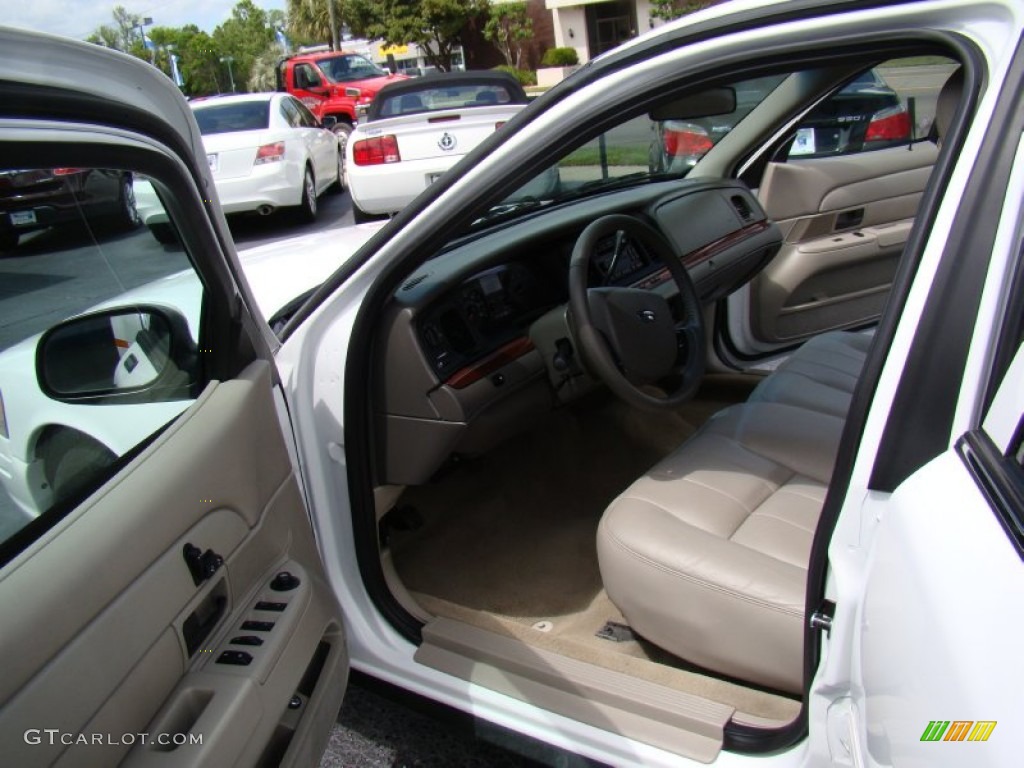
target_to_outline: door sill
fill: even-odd
[[[733,707],[533,647],[516,640],[454,620],[440,617],[430,620],[423,629],[423,641],[414,658],[421,664],[567,717],[665,750],[686,758],[706,763],[714,762],[722,748],[724,727],[736,711]]]

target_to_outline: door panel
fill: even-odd
[[[1020,611],[1006,609],[1024,600],[1020,558],[961,459],[951,450],[914,474],[886,500],[864,511],[880,520],[872,540],[862,606],[857,617],[856,713],[858,722],[853,732],[866,766],[928,766],[932,768],[1003,766],[1018,763],[1020,741],[1014,726],[1023,713],[1018,692],[1024,680],[1019,663]]]
[[[758,195],[769,216],[777,221],[786,238],[778,255],[752,282],[749,289],[751,335],[760,344],[792,344],[824,331],[859,326],[876,320],[882,310],[924,188],[938,151],[931,142],[868,152],[855,155],[769,163]]]
[[[0,649],[13,663],[0,681],[0,742],[5,743],[5,760],[17,765],[109,765],[125,759],[136,765],[232,765],[318,754],[340,705],[348,662],[336,602],[324,581],[297,478],[278,425],[269,364],[257,361],[237,380],[210,384],[192,407],[129,465],[6,567],[0,578],[0,601],[6,612]],[[207,579],[195,584],[182,552],[187,544],[222,555],[224,563]],[[200,736],[202,744],[124,743],[121,734]],[[278,592],[269,586],[279,571],[288,571],[300,579],[293,589]],[[247,667],[217,663],[223,651],[243,651],[253,657]],[[260,637],[261,646],[232,645],[228,642],[239,635]],[[266,632],[242,627],[245,621],[274,622]],[[260,600],[285,604],[282,610],[257,610]],[[287,703],[301,689],[302,705],[293,711]]]

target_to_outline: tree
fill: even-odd
[[[92,43],[116,50],[123,50],[123,45],[120,33],[117,28],[109,25],[102,25],[94,30],[86,40]]]
[[[138,34],[143,18],[138,15],[130,13],[123,6],[117,5],[112,12],[114,25],[102,25],[93,31],[86,40],[110,48],[126,52],[130,51],[135,42],[142,44]]]
[[[240,0],[234,7],[230,18],[214,30],[212,37],[213,44],[218,54],[218,58],[230,56],[232,60],[230,64],[234,82],[244,88],[248,82],[255,59],[274,44],[274,33],[267,20],[266,12],[257,6],[250,0]]]
[[[347,0],[346,17],[354,33],[372,39],[381,39],[392,46],[414,43],[422,50],[426,59],[441,71],[449,71],[454,50],[461,43],[463,30],[470,24],[479,22],[489,11],[489,0]]]
[[[267,52],[276,60],[281,54],[275,43],[274,28],[286,20],[280,11],[267,12],[256,6],[253,0],[239,0],[232,11],[231,17],[215,29],[212,36],[193,24],[181,28],[155,27],[147,29],[152,48],[146,48],[140,31],[141,17],[129,13],[120,5],[113,10],[114,24],[100,26],[87,38],[91,42],[120,50],[152,63],[170,76],[170,57],[172,52],[179,57],[179,67],[184,83],[181,90],[188,95],[203,95],[228,91],[230,79],[228,71],[221,59],[230,55],[235,82],[245,88],[250,81],[251,70],[255,61]],[[265,88],[265,78],[258,81],[261,89]]]
[[[651,20],[658,19],[665,21],[670,21],[688,14],[716,4],[722,0],[651,0],[651,7],[650,16]]]
[[[340,47],[340,20],[345,18],[346,4],[343,0],[287,0],[288,33],[294,38],[310,43],[320,43],[327,41],[334,51]],[[332,12],[335,19],[332,24]]]
[[[118,5],[113,9],[112,13],[115,22],[120,32],[121,38],[123,42],[123,50],[127,51],[131,46],[134,41],[142,42],[137,31],[143,28],[141,26],[143,19],[140,15],[128,12],[123,6]]]
[[[489,15],[484,30],[484,37],[494,43],[505,58],[508,65],[521,70],[522,56],[522,43],[532,38],[534,33],[526,2],[495,2],[490,3]]]
[[[278,47],[268,49],[254,60],[247,85],[249,91],[254,92],[274,91],[277,87],[277,71],[278,63],[282,55],[282,49]]]
[[[203,95],[228,91],[228,79],[219,60],[219,54],[210,35],[198,29],[197,25],[189,25],[177,31],[175,48],[180,58],[179,64],[184,81],[183,92],[188,95]]]

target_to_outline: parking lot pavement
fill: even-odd
[[[421,766],[458,766],[488,768],[525,768],[542,765],[477,739],[471,734],[381,696],[358,684],[349,684],[344,704],[320,764],[321,768],[391,768]]]
[[[319,768],[401,768],[451,766],[471,768],[539,768],[544,765],[562,768],[608,768],[602,764],[563,752],[548,745],[472,719],[456,710],[407,694],[395,688],[353,671],[343,705]]]

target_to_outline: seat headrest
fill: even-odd
[[[962,66],[952,73],[943,86],[938,96],[936,107],[935,124],[938,138],[941,142],[948,134],[953,118],[962,99],[964,80]]]

